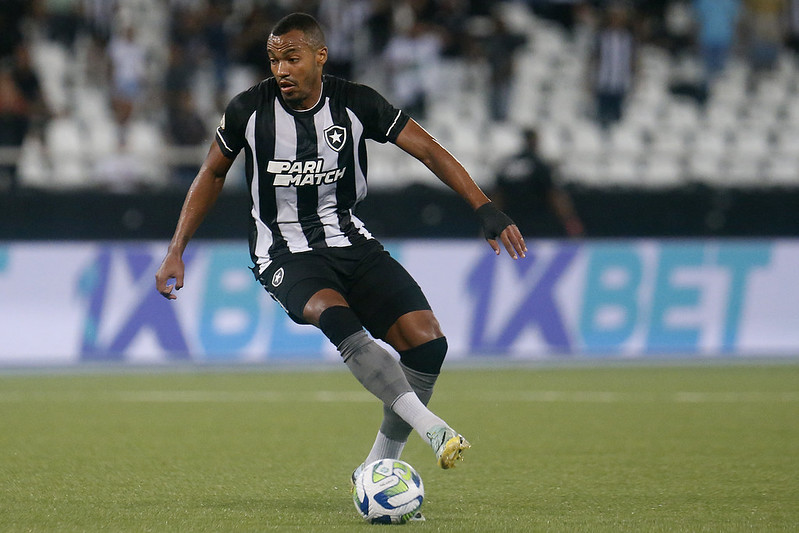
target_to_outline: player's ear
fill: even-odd
[[[317,64],[321,67],[326,63],[328,56],[328,50],[325,45],[317,50],[316,54],[316,58]]]

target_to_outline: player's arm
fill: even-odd
[[[165,257],[156,274],[156,287],[159,293],[169,299],[175,299],[176,295],[171,291],[182,289],[184,272],[183,253],[188,243],[217,199],[224,183],[226,175],[233,161],[224,155],[216,143],[212,143],[211,147],[197,175],[191,185],[185,199],[174,234],[170,243]],[[174,286],[166,283],[171,279],[175,280]]]
[[[422,162],[443,182],[464,198],[480,218],[487,240],[496,253],[500,254],[500,248],[496,241],[499,237],[507,251],[513,258],[524,257],[527,250],[524,240],[516,226],[509,217],[496,208],[459,162],[425,130],[411,118],[398,136],[395,144]]]

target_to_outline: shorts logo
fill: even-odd
[[[284,278],[284,272],[283,267],[280,267],[273,275],[271,283],[273,287],[275,287],[279,286],[282,282]]]
[[[341,150],[346,141],[347,136],[346,128],[335,125],[324,130],[324,134],[327,145],[333,150],[337,152]]]

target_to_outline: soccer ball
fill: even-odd
[[[367,521],[374,524],[399,524],[404,523],[418,511],[422,504],[424,497],[424,486],[421,478],[411,465],[403,461],[395,459],[383,459],[374,462],[364,467],[361,473],[355,480],[355,486],[353,492],[353,500],[358,513]]]

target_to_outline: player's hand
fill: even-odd
[[[173,289],[178,290],[183,287],[184,271],[185,267],[181,257],[173,254],[167,254],[157,272],[155,276],[156,280],[156,288],[161,295],[168,299],[172,300],[178,297],[173,293]],[[167,284],[170,279],[175,279],[175,284]]]
[[[503,212],[496,207],[491,201],[477,208],[476,213],[480,219],[484,232],[485,237],[489,244],[497,255],[501,254],[501,249],[497,241],[497,237],[502,242],[509,255],[514,259],[521,257],[526,257],[527,248],[523,238],[518,228],[510,218]]]

